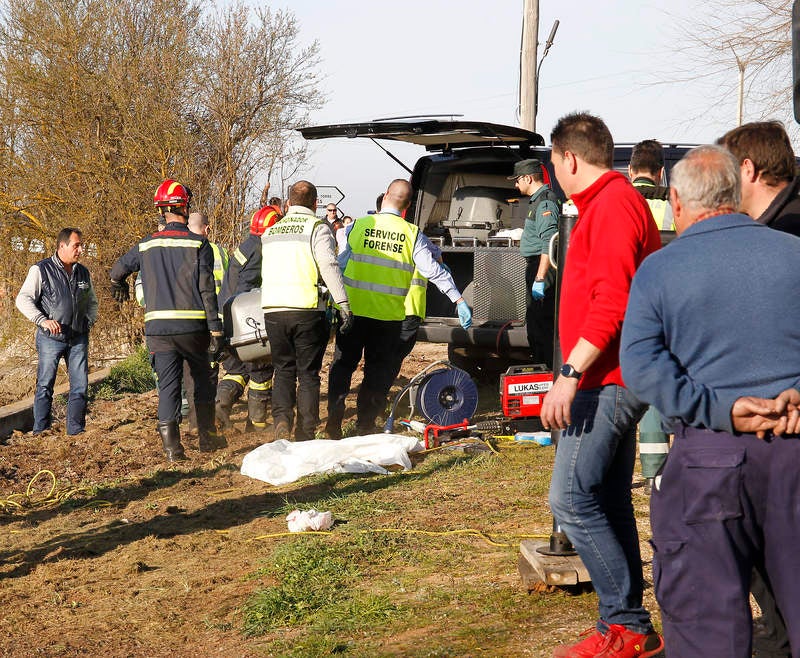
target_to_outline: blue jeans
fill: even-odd
[[[619,624],[641,634],[652,630],[649,613],[642,605],[643,579],[638,535],[631,498],[631,483],[636,451],[636,426],[647,407],[623,386],[609,385],[595,389],[578,391],[571,408],[572,424],[562,432],[557,448],[549,496],[550,506],[556,519],[574,546],[588,571],[599,600],[600,621],[597,629],[604,633],[608,624]]]
[[[40,432],[50,428],[52,421],[51,412],[53,393],[59,360],[63,357],[68,369],[70,388],[67,408],[66,431],[68,435],[78,434],[84,431],[88,384],[88,333],[73,335],[67,340],[56,340],[38,328],[36,335],[36,344],[38,355],[37,381],[33,407],[34,421],[33,432]]]

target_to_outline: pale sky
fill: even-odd
[[[380,0],[292,0],[284,5],[299,19],[301,44],[319,40],[324,80],[319,91],[328,101],[312,118],[311,125],[354,122],[405,115],[459,113],[464,119],[518,125],[517,109],[522,0],[406,0],[397,3]],[[689,0],[643,3],[632,0],[567,0],[540,0],[539,43],[545,42],[555,19],[561,20],[555,42],[543,64],[540,79],[537,130],[549,145],[549,131],[559,117],[574,110],[587,110],[604,118],[618,144],[654,137],[665,143],[700,143],[712,141],[736,124],[736,91],[719,98],[718,85],[668,84],[669,72],[687,66],[675,25],[678,19],[691,18],[697,4]],[[318,185],[337,185],[346,196],[340,205],[344,212],[358,217],[374,207],[374,199],[393,178],[408,178],[408,174],[367,139],[313,141],[310,159],[302,175]],[[425,152],[421,147],[381,142],[410,167]],[[757,108],[749,108],[745,101],[744,121],[762,118]],[[732,56],[729,84],[738,78]]]

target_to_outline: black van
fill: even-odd
[[[550,186],[564,198],[550,165],[550,151],[541,135],[516,127],[479,122],[421,119],[417,120],[393,120],[299,128],[304,138],[313,139],[358,137],[405,142],[423,146],[428,153],[416,161],[411,177],[414,197],[406,216],[442,248],[444,262],[450,267],[456,283],[473,310],[473,326],[466,331],[459,326],[455,306],[432,285],[428,287],[427,315],[419,330],[419,340],[448,343],[450,360],[473,374],[502,372],[509,361],[529,362],[525,318],[525,265],[513,232],[524,225],[527,204],[509,179],[515,162],[528,157],[538,157],[548,169]],[[667,172],[692,147],[688,145],[665,145],[665,168]],[[622,144],[615,147],[614,168],[626,174],[633,144]],[[667,243],[674,234],[664,230],[662,240]]]

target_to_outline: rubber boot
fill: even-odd
[[[254,396],[251,391],[248,395],[248,418],[246,431],[254,431],[258,432],[266,430],[267,425],[267,398],[262,395],[258,397]]]
[[[287,421],[282,419],[274,421],[273,436],[273,441],[275,441],[283,439],[289,441],[293,441],[291,430],[292,432],[291,424]]]
[[[222,429],[229,429],[233,426],[230,419],[233,405],[239,398],[242,394],[243,390],[237,383],[230,380],[223,379],[219,384],[217,388],[215,412],[216,412],[216,420]]]
[[[212,403],[195,403],[197,419],[199,451],[204,452],[208,452],[227,447],[227,442],[223,436],[217,434],[215,423],[215,405]]]
[[[386,409],[386,395],[377,391],[365,389],[362,383],[357,399],[357,412],[356,435],[363,436],[378,433],[382,431],[376,427],[376,421],[380,413]]]
[[[329,415],[324,430],[325,438],[333,440],[342,440],[342,426],[344,413],[343,409],[340,414],[338,411],[333,411],[329,409],[328,411]]]
[[[168,461],[173,462],[186,459],[184,449],[180,441],[180,434],[178,422],[177,421],[160,421],[158,424],[158,431],[161,437],[163,449]]]

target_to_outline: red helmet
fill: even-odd
[[[261,236],[264,233],[266,229],[276,223],[279,218],[274,208],[274,207],[267,205],[256,211],[254,213],[251,219],[250,228],[250,234]]]
[[[157,208],[176,207],[187,207],[191,198],[191,193],[187,187],[171,179],[167,179],[158,187],[154,195],[154,204]]]

